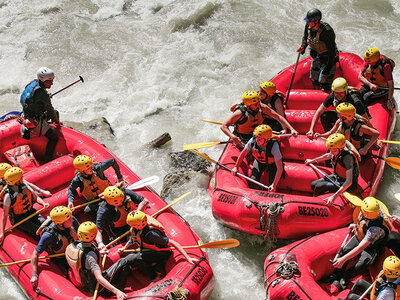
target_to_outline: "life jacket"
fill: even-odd
[[[22,93],[20,98],[20,102],[22,106],[24,114],[24,116],[28,118],[32,118],[38,120],[40,119],[44,112],[44,107],[38,103],[35,103],[34,93],[42,87],[39,84],[39,80],[36,79],[27,85]]]
[[[350,150],[342,150],[338,155],[333,157],[332,160],[332,164],[334,167],[334,173],[338,176],[343,179],[346,179],[346,170],[343,159],[346,155],[350,155],[352,156],[354,160],[353,167],[353,184],[356,182],[359,175],[359,166],[358,164],[361,159],[357,154]]]
[[[242,102],[241,104],[237,105],[234,110],[235,112],[238,108],[242,113],[242,115],[239,119],[234,125],[234,133],[245,134],[252,134],[255,128],[263,123],[263,118],[261,110],[261,106],[258,111],[254,112],[249,112],[246,107]]]
[[[83,188],[81,191],[81,193],[85,199],[89,201],[94,199],[105,190],[108,186],[112,185],[108,179],[106,178],[104,179],[100,178],[99,174],[96,173],[95,168],[94,169],[95,163],[93,166],[93,174],[88,177],[84,176],[81,172],[76,171],[76,175],[80,180],[83,184]]]
[[[47,232],[54,236],[57,240],[57,244],[54,248],[50,248],[50,250],[49,254],[66,252],[65,251],[67,247],[67,246],[75,240],[71,235],[70,230],[72,230],[76,232],[73,226],[70,227],[63,230],[58,227],[57,225],[52,222],[51,223],[51,224],[46,225],[42,230],[41,235],[45,232]]]
[[[370,296],[370,300],[376,300],[379,293],[383,288],[388,287],[392,288],[395,294],[395,300],[400,300],[400,284],[396,284],[393,282],[389,282],[387,277],[385,275],[383,270],[382,270],[377,277],[377,278],[373,284],[373,287]]]
[[[6,191],[6,186],[7,186],[4,181],[4,180],[1,179],[0,182],[0,205],[2,205],[4,200],[4,195]]]
[[[122,205],[118,207],[116,207],[107,203],[106,201],[103,201],[98,205],[111,210],[115,211],[115,217],[116,217],[113,221],[113,227],[117,228],[122,227],[127,225],[126,221],[128,213],[131,211],[136,209],[135,205],[129,196],[125,194],[125,198]],[[129,205],[129,202],[133,203],[133,207]]]
[[[147,215],[147,225],[144,229],[137,231],[136,231],[132,228],[131,227],[131,232],[135,237],[136,242],[140,244],[140,246],[141,252],[144,248],[151,249],[157,249],[159,248],[154,245],[148,244],[144,241],[146,238],[146,234],[151,230],[158,230],[161,234],[165,235],[165,230],[162,224],[157,220],[154,217]]]
[[[21,145],[15,148],[8,150],[3,153],[10,162],[12,166],[18,167],[25,171],[26,172],[32,169],[40,167],[38,162],[33,155],[31,149],[29,145]]]
[[[277,112],[276,103],[277,100],[280,100],[282,103],[283,106],[283,100],[285,96],[285,94],[277,90],[271,97],[272,98],[268,98],[269,96],[268,94],[267,97],[265,99],[261,100],[261,102],[271,107],[271,109]]]
[[[18,189],[18,191],[15,191],[8,186],[7,187],[7,193],[9,194],[11,201],[10,212],[11,216],[24,214],[25,213],[32,209],[32,208],[34,201],[33,195],[31,191],[29,190],[25,184],[21,184],[23,185],[15,185]]]
[[[257,161],[264,164],[274,164],[275,162],[274,158],[271,151],[274,144],[277,143],[279,144],[277,140],[274,137],[269,140],[268,140],[267,144],[265,148],[261,148],[257,143],[255,138],[251,145],[252,147],[252,154]]]
[[[346,140],[350,141],[355,147],[357,150],[365,146],[365,139],[364,135],[360,135],[359,133],[361,126],[366,124],[358,117],[356,115],[353,123],[350,127],[348,126],[343,122],[341,122],[341,126],[343,135],[346,137]]]
[[[308,31],[307,44],[314,50],[319,54],[320,54],[324,53],[328,51],[326,44],[322,41],[320,39],[320,35],[324,29],[325,31],[327,26],[328,27],[330,26],[324,22],[320,22],[320,25],[316,33],[315,37],[311,36],[312,29],[309,25],[308,27]]]
[[[379,86],[380,87],[387,87],[388,85],[384,77],[383,68],[386,64],[389,64],[392,70],[392,72],[395,66],[395,62],[391,59],[381,54],[379,62],[375,65],[373,66],[367,63],[367,67],[362,72],[364,77],[370,82]]]
[[[81,241],[75,241],[66,247],[65,253],[65,257],[71,269],[70,270],[69,276],[74,285],[89,292],[93,292],[95,288],[97,282],[94,276],[91,271],[85,268],[86,258],[89,252],[93,251],[97,256],[99,262],[100,255],[98,250],[93,244],[89,247],[84,247]]]
[[[374,243],[374,248],[379,246],[383,246],[386,241],[388,237],[388,235],[391,230],[391,226],[389,222],[380,214],[377,219],[369,219],[365,218],[361,212],[360,212],[357,219],[355,234],[358,241],[361,242],[365,235],[368,229],[374,226],[383,229],[385,232],[385,236],[379,240]]]

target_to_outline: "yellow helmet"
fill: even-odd
[[[257,126],[253,132],[254,136],[266,139],[270,139],[272,136],[272,128],[268,125],[263,124],[258,126]]]
[[[345,117],[352,118],[354,117],[356,112],[356,108],[351,103],[343,102],[336,107],[336,111],[341,115]]]
[[[380,58],[380,52],[376,47],[372,47],[367,50],[364,55],[364,61],[368,63],[368,64],[378,62]]]
[[[14,185],[23,178],[23,170],[18,167],[13,167],[9,169],[4,173],[4,178],[7,184],[10,185]]]
[[[335,92],[347,92],[348,86],[346,79],[342,77],[339,77],[335,79],[332,84],[332,91]]]
[[[93,163],[92,159],[89,156],[85,155],[77,155],[73,161],[73,164],[76,170],[81,172],[87,170],[91,168]]]
[[[78,237],[80,241],[86,242],[90,242],[94,240],[97,234],[98,229],[94,222],[89,221],[85,221],[87,222],[83,222],[78,228]]]
[[[251,105],[259,102],[259,94],[255,91],[246,91],[242,96],[243,103],[247,106],[249,106]]]
[[[140,230],[144,228],[147,224],[147,216],[144,212],[140,211],[136,211],[134,210],[129,213],[127,217],[127,224],[131,227],[136,228],[134,229]]]
[[[51,210],[50,215],[51,220],[56,224],[61,224],[70,219],[72,215],[72,211],[67,207],[63,206],[59,206],[55,207]]]
[[[331,134],[326,140],[326,147],[329,148],[342,148],[345,146],[345,142],[346,140],[344,135],[340,133],[333,133],[335,134]]]
[[[12,167],[10,164],[6,163],[0,163],[0,179],[3,179],[4,177],[5,172]]]
[[[265,91],[268,95],[272,96],[276,91],[276,85],[272,82],[269,81],[265,81],[260,84],[260,88]]]
[[[105,199],[108,204],[115,206],[121,206],[124,200],[125,196],[123,192],[118,188],[114,186],[110,186],[106,188],[103,193]]]
[[[396,278],[400,276],[400,259],[396,256],[390,256],[386,258],[383,264],[383,270],[386,277],[391,278]]]
[[[370,219],[375,219],[379,216],[380,210],[380,208],[379,203],[377,199],[373,197],[366,197],[361,205],[361,211],[364,217]]]

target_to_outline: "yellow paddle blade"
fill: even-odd
[[[200,121],[206,122],[219,125],[222,125],[222,122],[212,121],[208,120],[200,119]]]
[[[380,142],[385,143],[400,144],[400,141],[396,141],[386,140],[379,140]]]
[[[184,145],[183,148],[185,150],[189,150],[196,149],[205,148],[221,144],[223,142],[202,142],[204,143],[199,143]]]
[[[387,207],[382,201],[378,200],[379,205],[381,210],[386,216],[390,217],[390,215],[389,211]]]
[[[344,192],[343,194],[349,202],[350,202],[354,205],[357,206],[361,206],[362,202],[363,203],[362,199],[361,199],[358,197],[354,195],[347,192]]]
[[[384,159],[387,164],[392,167],[396,169],[400,169],[400,158],[393,157],[389,157]]]
[[[203,153],[197,152],[199,151],[192,149],[194,150],[190,150],[194,153],[207,160],[215,164],[217,164],[217,161],[214,160],[207,155]]]

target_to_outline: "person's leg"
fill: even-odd
[[[332,65],[328,72],[324,72],[327,67],[324,63],[321,67],[321,68],[318,81],[320,82],[322,90],[327,91],[331,91],[332,81],[333,83],[335,72],[336,74],[336,63]]]
[[[321,89],[320,83],[319,80],[319,76],[321,68],[320,62],[317,56],[316,58],[313,58],[310,69],[310,78],[312,82],[313,86],[313,89]]]
[[[328,192],[336,192],[338,189],[338,187],[332,183],[332,182],[327,179],[323,178],[316,180],[311,183],[311,188],[312,188],[314,192],[314,196],[318,196],[324,194]],[[340,183],[337,181],[337,177],[335,175],[331,174],[332,175],[328,175],[328,177],[338,184],[339,184],[340,187]]]
[[[256,160],[254,160],[252,168],[252,173],[251,178],[259,182],[262,174],[265,170],[267,166],[268,165],[260,163]],[[251,182],[248,182],[250,188],[258,189],[262,188],[260,186]]]
[[[24,222],[18,226],[19,229],[25,232],[30,236],[36,240],[38,241],[40,240],[40,236],[35,234],[37,233],[36,232],[39,228],[41,224],[45,221],[44,217],[39,214],[35,216]],[[32,209],[30,211],[20,216],[15,218],[14,222],[17,223],[20,221],[36,212],[36,210]]]
[[[52,128],[49,128],[45,134],[45,136],[48,138],[48,142],[46,146],[45,155],[45,161],[48,162],[52,160],[53,158],[54,151],[58,141],[58,137]]]

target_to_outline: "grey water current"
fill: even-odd
[[[200,142],[226,140],[217,125],[200,122],[201,118],[222,122],[230,114],[229,107],[238,101],[245,90],[258,88],[259,83],[269,79],[282,69],[294,63],[297,56],[296,49],[300,42],[304,27],[304,18],[308,9],[318,7],[323,13],[323,19],[335,29],[339,49],[361,55],[373,45],[400,65],[400,2],[396,0],[305,0],[301,1],[285,0],[278,1],[266,0],[113,0],[50,0],[46,1],[0,0],[0,114],[20,109],[19,96],[26,84],[34,78],[37,69],[42,66],[50,67],[57,74],[51,93],[82,77],[86,80],[53,97],[53,104],[60,112],[62,121],[79,123],[105,117],[114,129],[115,137],[106,130],[97,129],[95,137],[106,145],[141,177],[156,175],[162,177],[170,172],[169,153],[182,150],[182,145]],[[174,208],[186,219],[205,242],[228,238],[237,238],[243,243],[240,247],[230,250],[215,249],[208,252],[215,275],[216,283],[211,299],[265,299],[263,262],[272,247],[260,237],[250,236],[227,228],[212,217],[207,187],[209,176],[200,174],[169,195],[167,201],[188,191],[193,192],[187,199],[176,204]],[[400,191],[399,172],[387,166],[377,197],[386,203],[393,214],[400,215],[399,202],[392,196]],[[0,270],[0,299],[25,299],[24,295],[5,270]],[[173,140],[159,149],[149,149],[143,145],[167,131]],[[218,146],[204,150],[214,159],[219,158],[222,148]],[[400,86],[399,66],[394,71],[395,86]],[[390,156],[400,156],[400,146],[392,146]],[[162,185],[161,181],[153,188],[160,192]],[[398,125],[394,138],[399,139]],[[400,100],[400,94],[395,91],[395,97]]]

